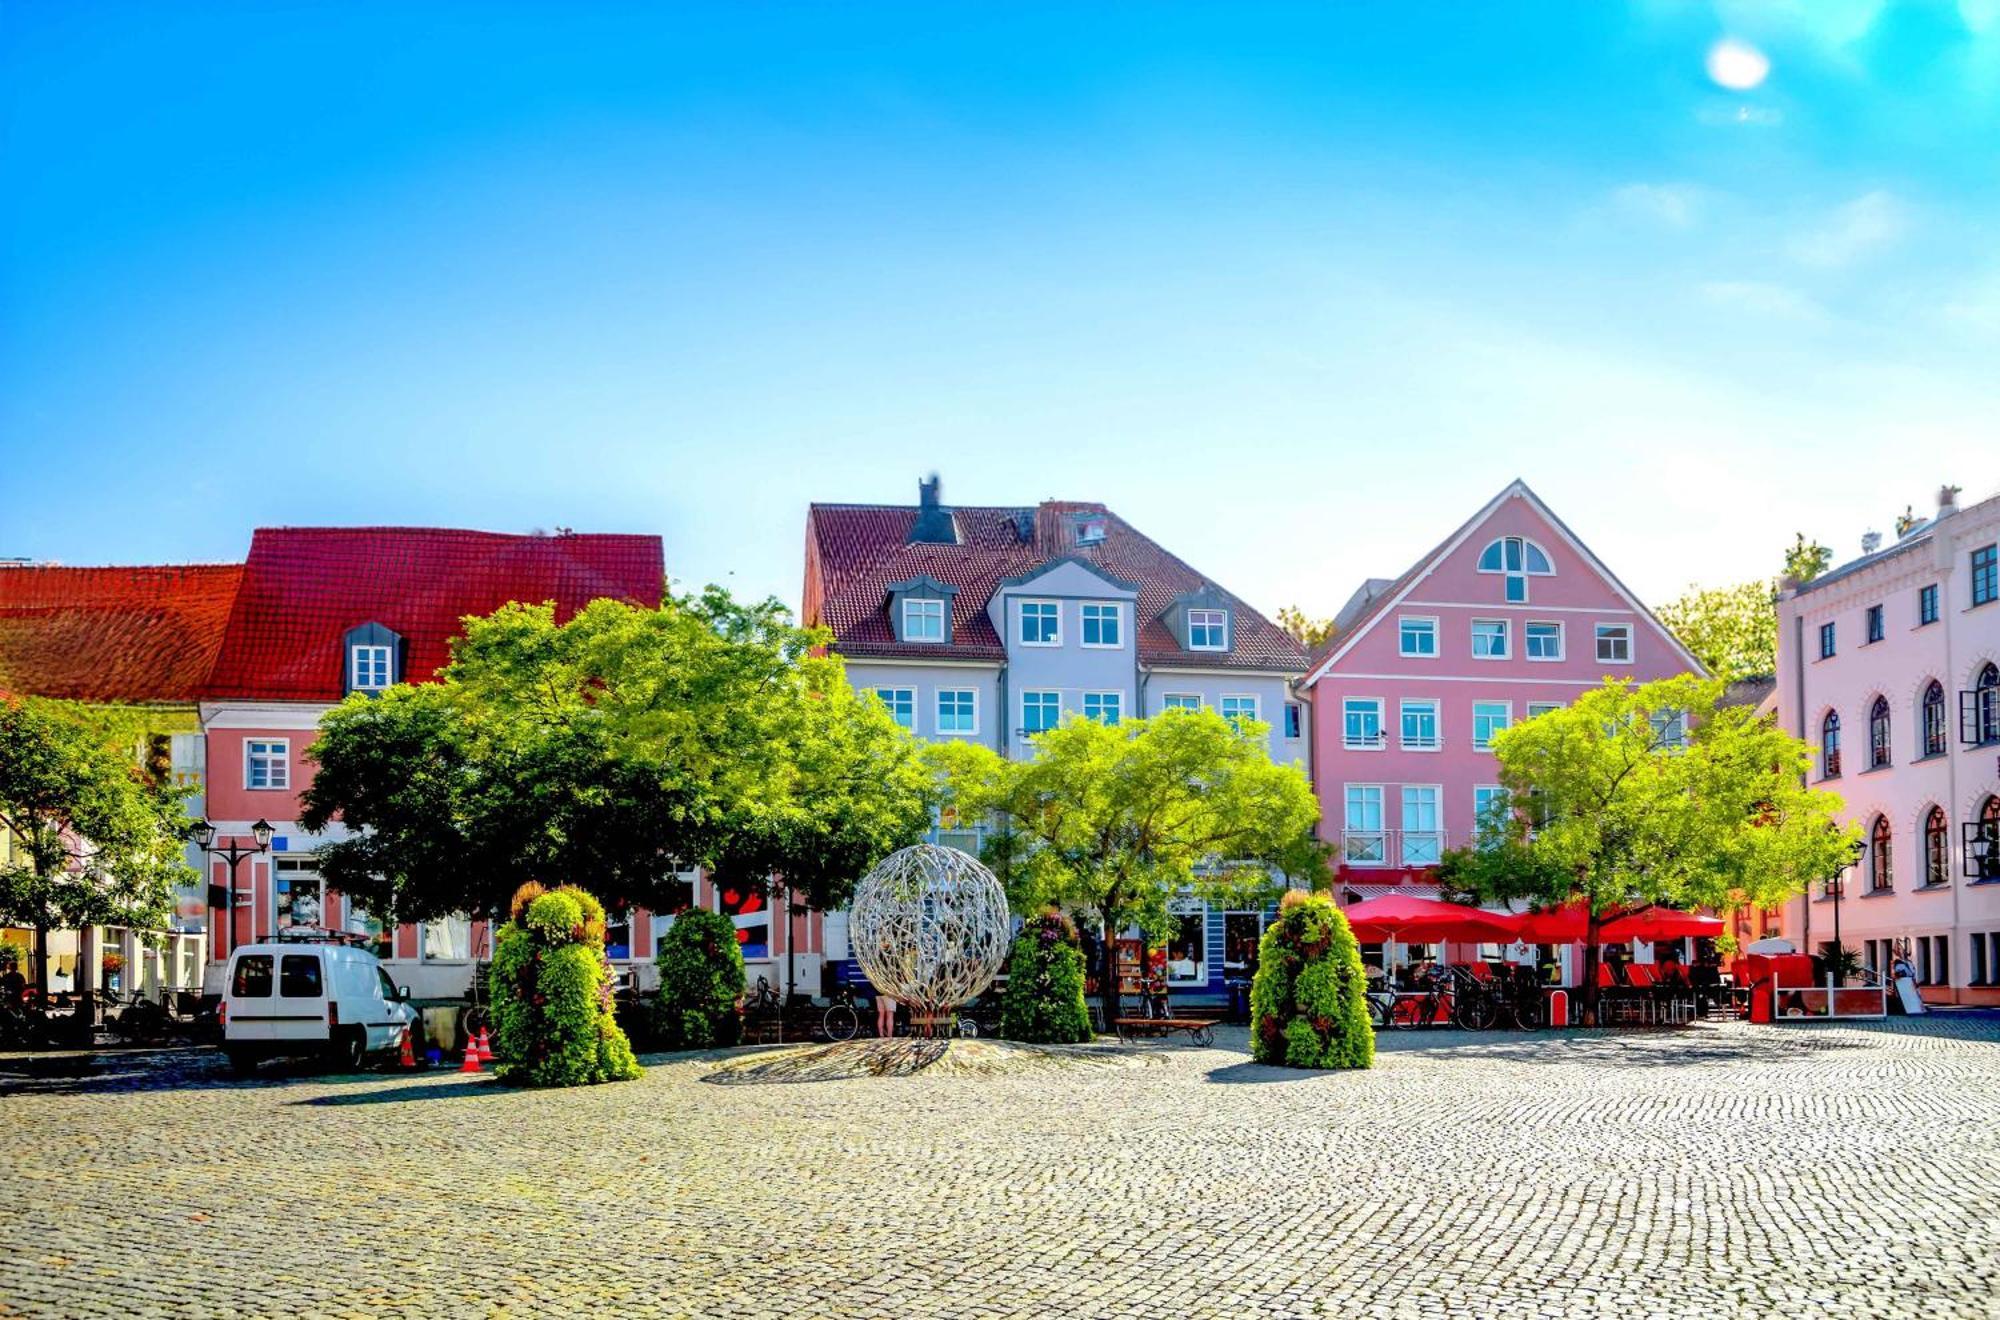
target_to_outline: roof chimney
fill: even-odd
[[[1961,488],[1953,485],[1944,485],[1939,488],[1937,499],[1938,510],[1937,517],[1941,518],[1957,512],[1957,497],[1960,492]]]
[[[919,509],[907,538],[907,543],[927,543],[956,544],[957,538],[955,522],[950,513],[941,504],[941,479],[934,473],[919,482]]]
[[[1882,534],[1876,531],[1870,530],[1861,537],[1862,554],[1867,555],[1874,554],[1879,550],[1882,540]]]

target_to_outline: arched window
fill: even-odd
[[[1528,598],[1527,576],[1552,576],[1554,571],[1550,560],[1542,548],[1533,542],[1520,537],[1503,537],[1493,541],[1482,551],[1477,566],[1479,572],[1505,575],[1505,599],[1509,602],[1526,602]]]
[[[1947,749],[1946,712],[1944,689],[1940,683],[1933,680],[1924,691],[1921,704],[1922,756],[1942,755]]]
[[[1838,712],[1830,709],[1824,717],[1822,725],[1822,777],[1828,779],[1840,777],[1840,722]]]
[[[1989,796],[1983,802],[1977,819],[1965,825],[1965,866],[1967,875],[1978,880],[2000,880],[2000,796]]]
[[[1884,767],[1890,764],[1890,708],[1886,698],[1878,695],[1871,707],[1869,719],[1869,765],[1871,769]]]
[[[1886,816],[1877,816],[1871,829],[1870,884],[1871,893],[1889,890],[1893,884],[1891,827]]]
[[[1944,811],[1934,804],[1926,815],[1924,825],[1925,871],[1924,882],[1925,886],[1937,886],[1949,883],[1948,825]]]
[[[1966,741],[1977,746],[2000,741],[2000,667],[1988,662],[1982,669],[1975,682],[1969,717],[1963,720]]]

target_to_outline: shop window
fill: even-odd
[[[316,870],[316,863],[310,858],[276,858],[274,879],[277,930],[301,928],[318,929],[324,926],[324,884]]]
[[[760,885],[744,884],[719,885],[717,894],[719,910],[734,921],[740,952],[745,959],[766,959],[772,956],[770,899]]]
[[[463,961],[471,958],[470,922],[468,918],[461,916],[425,923],[420,927],[420,946],[422,959],[440,961]]]
[[[1199,900],[1177,900],[1171,910],[1175,926],[1166,946],[1168,983],[1174,986],[1205,985],[1207,981],[1206,946],[1206,903]]]
[[[1252,911],[1237,911],[1224,913],[1225,973],[1232,977],[1252,977],[1256,971],[1263,924],[1262,914]]]

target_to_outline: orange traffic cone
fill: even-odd
[[[476,1042],[480,1057],[482,1063],[491,1063],[494,1059],[494,1053],[492,1049],[487,1029],[481,1028],[477,1034]]]
[[[468,1038],[464,1052],[463,1061],[460,1073],[478,1073],[482,1071],[480,1051],[476,1039]]]
[[[400,1033],[400,1048],[399,1067],[407,1071],[414,1071],[417,1066],[410,1033],[408,1027],[403,1027]]]

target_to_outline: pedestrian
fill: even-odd
[[[876,1019],[876,1035],[881,1038],[891,1038],[895,1036],[896,1018],[898,1007],[898,1001],[887,994],[878,992],[875,997]]]

